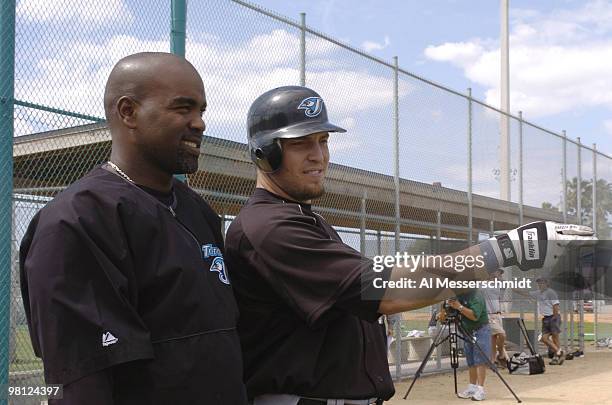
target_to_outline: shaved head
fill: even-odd
[[[151,91],[155,90],[165,79],[177,74],[194,73],[199,76],[195,68],[185,59],[174,54],[158,52],[144,52],[127,56],[117,62],[110,74],[106,84],[104,95],[104,106],[105,114],[108,124],[112,127],[116,119],[115,109],[118,101],[121,97],[126,96],[138,101],[147,97]]]
[[[172,174],[183,173],[193,173],[197,171],[201,143],[205,126],[203,115],[207,105],[204,87],[201,77],[195,68],[184,58],[168,53],[139,53],[122,58],[112,69],[105,88],[104,101],[105,113],[112,140],[111,161],[129,175],[136,183],[156,189],[168,191],[172,186]]]

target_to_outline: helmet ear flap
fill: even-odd
[[[255,139],[251,139],[250,151],[251,159],[261,171],[268,173],[272,173],[280,168],[282,160],[282,150],[279,139],[274,139],[271,143],[259,144]]]

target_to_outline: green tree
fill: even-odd
[[[582,180],[580,185],[581,195],[581,206],[580,213],[577,212],[577,198],[578,182],[576,176],[567,182],[567,214],[571,215],[580,216],[584,225],[593,226],[592,219],[592,213],[593,209],[592,204],[592,200],[593,180]],[[603,179],[597,179],[596,192],[597,205],[596,209],[597,225],[597,234],[600,239],[610,239],[611,227],[608,221],[609,215],[612,214],[612,185]],[[548,209],[553,207],[550,202],[543,202],[541,208]]]

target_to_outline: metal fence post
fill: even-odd
[[[468,166],[468,174],[467,172],[468,180],[468,234],[468,244],[472,246],[473,240],[473,202],[472,189],[473,185],[472,160],[473,159],[472,152],[472,89],[468,87],[468,128],[467,132]]]
[[[226,231],[226,216],[224,212],[222,211],[220,215],[220,219],[221,233],[224,239],[225,239]]]
[[[519,318],[524,320],[524,301],[522,298],[519,302]],[[523,352],[524,346],[526,343],[523,338],[522,333],[519,333],[519,352]]]
[[[436,219],[436,247],[435,254],[441,254],[441,212],[438,208]],[[440,345],[436,347],[436,369],[441,371],[442,365],[442,349]]]
[[[430,243],[429,250],[429,254],[435,254],[435,245],[434,236],[432,233],[430,236]]]
[[[436,237],[437,243],[436,250],[435,254],[441,254],[441,227],[442,223],[441,216],[441,210],[439,209],[437,210],[436,225]]]
[[[171,0],[171,23],[170,46],[171,53],[185,57],[186,27],[186,0]],[[176,174],[174,177],[182,182],[186,182],[187,178],[185,174]]]
[[[363,196],[361,200],[361,205],[360,238],[360,251],[362,256],[366,256],[366,214],[367,216],[366,210],[367,190],[363,190]]]
[[[0,165],[2,176],[0,183],[3,187],[0,196],[0,291],[0,297],[8,302],[0,306],[0,384],[5,387],[8,382],[9,358],[9,336],[12,332],[10,328],[11,270],[12,245],[11,245],[13,174],[14,96],[15,36],[15,0],[6,0],[0,10]],[[7,404],[6,400],[0,398],[0,404]]]
[[[399,138],[399,106],[398,83],[398,72],[399,68],[398,63],[398,57],[394,55],[393,60],[394,71],[393,72],[394,77],[393,84],[393,98],[394,108],[393,113],[394,147],[394,179],[395,201],[395,253],[399,252],[400,248],[400,235],[401,231],[400,224],[401,219],[400,192],[400,185],[399,148],[400,143]],[[397,357],[396,358],[396,378],[400,378],[401,374],[401,350],[402,342],[400,333],[396,338]]]
[[[569,323],[570,337],[569,344],[571,349],[575,348],[574,347],[575,341],[575,333],[574,314],[575,302],[572,296],[572,300],[570,302],[570,318]]]
[[[592,198],[592,209],[593,213],[592,217],[593,229],[596,237],[598,235],[597,218],[597,179],[598,181],[597,172],[597,154],[596,143],[593,143],[593,175]],[[597,340],[598,334],[598,318],[595,318],[594,321],[593,330],[595,341]],[[581,323],[585,322],[584,321],[584,300],[581,296]],[[581,338],[581,350],[584,350],[584,333],[582,333]]]
[[[567,138],[566,131],[563,129],[562,134],[563,138],[562,143],[562,171],[561,175],[562,179],[562,214],[563,222],[567,224]],[[568,346],[568,297],[567,295],[563,298],[562,311],[562,339],[565,352],[567,352]]]
[[[583,224],[582,203],[582,165],[581,154],[582,146],[580,137],[577,137],[577,167],[576,190],[576,212],[578,224]],[[572,349],[575,345],[576,339],[576,328],[574,312],[575,308],[578,309],[576,300],[574,295],[572,295],[571,306],[570,325],[571,343]],[[578,332],[580,335],[580,323],[578,325]],[[577,322],[580,322],[579,318]]]
[[[568,326],[567,322],[568,316],[567,311],[568,313],[568,299],[570,295],[566,293],[564,297],[561,298],[563,303],[561,306],[562,314],[562,323],[561,338],[563,342],[563,349],[567,354],[568,350]],[[569,264],[566,257],[564,257],[564,268],[568,268]]]
[[[596,143],[593,143],[593,168],[592,191],[592,218],[593,230],[596,236],[598,235],[597,222],[597,156]]]
[[[171,53],[185,57],[186,28],[186,0],[171,0]]]
[[[579,342],[580,350],[584,350],[584,339],[585,335],[584,326],[584,300],[582,292],[580,292],[579,297],[579,302],[578,306],[579,314]]]
[[[523,124],[522,111],[518,111],[519,121],[519,182],[518,186],[519,202],[519,223],[521,226],[524,222],[524,216],[523,193]]]
[[[593,267],[594,273],[595,285],[593,288],[596,292],[591,294],[592,305],[593,315],[594,316],[593,323],[593,335],[594,343],[596,343],[598,339],[598,304],[599,292],[604,290],[601,287],[601,281],[598,277],[598,268],[596,264],[597,262],[596,251],[594,251],[593,258]]]
[[[539,317],[539,312],[537,302],[534,305],[534,334],[533,339],[534,345],[536,352],[539,352],[538,348],[539,342],[538,337],[541,331],[541,323]]]
[[[10,280],[11,298],[9,302],[10,306],[10,326],[8,360],[9,365],[16,360],[17,348],[17,341],[16,330],[18,323],[20,308],[19,309],[20,303],[13,299],[16,297],[21,296],[20,286],[19,265],[19,245],[15,221],[17,216],[16,213],[16,202],[14,198],[12,203],[11,240],[11,275]]]
[[[300,14],[301,29],[300,30],[300,85],[305,87],[306,79],[306,67],[305,69],[306,61],[306,40],[305,36],[306,32],[306,13],[302,12]]]
[[[393,127],[394,135],[394,180],[395,202],[395,249],[397,253],[400,248],[400,235],[401,231],[400,226],[401,219],[400,204],[400,180],[399,175],[400,171],[399,162],[399,148],[400,144],[399,135],[399,110],[398,87],[398,56],[393,56],[394,66],[393,97],[394,108],[393,117],[394,123]]]
[[[582,167],[581,156],[581,152],[582,146],[580,137],[577,137],[578,148],[577,157],[577,175],[576,196],[577,200],[576,203],[576,207],[578,219],[578,224],[582,224],[583,217],[582,214],[582,176],[581,171]]]
[[[393,114],[394,146],[394,179],[395,201],[395,249],[397,253],[400,248],[400,231],[401,233],[400,224],[401,219],[400,204],[400,185],[399,148],[400,144],[399,135],[399,110],[398,87],[398,56],[393,56],[394,66],[393,95],[394,110]]]
[[[396,346],[395,345],[396,351],[395,358],[395,375],[398,380],[401,378],[402,353],[402,342],[401,327],[402,317],[400,317],[395,323],[394,331]]]
[[[564,129],[562,132],[563,137],[562,148],[563,153],[562,162],[562,188],[563,186],[562,196],[563,222],[567,224],[567,137],[566,132]]]
[[[568,297],[567,295],[563,297],[562,306],[562,339],[564,350],[567,354],[568,350],[568,324],[567,320],[568,318]]]

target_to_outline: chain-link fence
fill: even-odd
[[[228,224],[254,189],[255,171],[247,154],[245,117],[249,104],[261,93],[275,86],[304,83],[321,93],[333,121],[348,129],[348,134],[333,135],[330,143],[331,163],[326,184],[327,194],[314,205],[338,229],[346,242],[368,256],[406,249],[421,252],[442,252],[445,246],[461,248],[497,231],[535,220],[550,220],[595,225],[599,236],[606,239],[610,234],[612,159],[592,148],[514,116],[508,116],[509,171],[502,170],[501,156],[504,113],[463,93],[448,89],[403,70],[396,62],[385,62],[311,29],[304,24],[237,0],[189,2],[186,13],[187,24],[186,55],[203,76],[208,99],[207,128],[198,172],[189,176],[189,184],[206,198]],[[6,289],[1,303],[0,364],[7,365],[10,382],[42,383],[41,362],[32,354],[16,276],[18,245],[33,214],[51,198],[110,155],[110,137],[103,120],[102,95],[106,78],[115,62],[122,57],[139,51],[170,51],[171,1],[90,0],[85,2],[55,1],[3,1],[0,25],[0,134],[5,143],[0,150],[7,154],[13,141],[13,156],[0,157],[1,172],[14,174],[0,183],[4,217],[0,224],[2,268],[6,269],[0,282]],[[574,339],[595,339],[612,334],[609,303],[600,297],[572,301],[564,311],[567,346]],[[427,331],[431,308],[403,314],[390,357],[396,376],[412,372],[401,368],[422,358],[422,347],[430,341],[407,336],[411,330]],[[536,334],[539,327],[534,305],[522,301],[507,311],[511,317],[523,317]],[[500,184],[506,180],[510,185],[506,201],[500,199]]]

